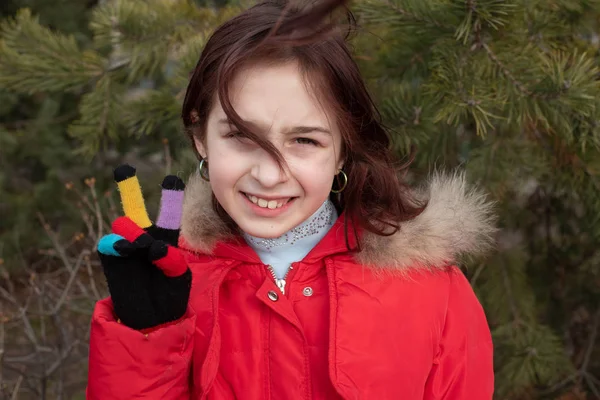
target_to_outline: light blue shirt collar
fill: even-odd
[[[257,254],[263,263],[271,266],[278,279],[283,279],[292,263],[302,260],[320,241],[327,233],[336,221],[338,216],[335,207],[332,202],[328,199],[315,213],[299,225],[278,238],[266,239],[256,237],[243,233],[244,238],[248,244]]]

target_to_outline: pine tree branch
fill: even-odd
[[[104,98],[103,103],[102,112],[99,123],[100,121],[99,130],[100,134],[104,134],[106,128],[108,116],[110,108],[109,99],[110,101],[110,95],[106,95]],[[109,93],[111,88],[110,87],[110,81],[108,81],[106,91],[105,93]]]
[[[411,19],[415,21],[420,22],[432,24],[437,27],[447,29],[454,29],[454,27],[440,22],[436,20],[423,18],[402,8],[388,0],[384,0],[383,3],[393,10],[398,14]]]
[[[439,10],[422,10],[423,12],[415,12],[400,6],[392,0],[376,0],[372,1],[368,0],[358,4],[355,9],[361,16],[361,18],[377,26],[382,23],[387,24],[393,21],[393,25],[413,26],[418,24],[430,27],[440,28],[444,33],[449,34],[455,30],[455,26],[441,21],[447,20],[449,14],[439,12]],[[430,13],[427,11],[434,11]],[[425,2],[420,4],[426,4]]]
[[[562,380],[549,388],[545,390],[540,393],[542,396],[547,396],[552,394],[560,390],[568,384],[573,381],[577,378],[579,374],[575,373]]]
[[[76,117],[78,114],[77,110],[73,110],[63,115],[61,115],[50,120],[43,122],[48,125],[60,124],[66,122]],[[25,119],[21,120],[11,121],[4,124],[0,124],[0,126],[9,129],[19,129],[30,124],[38,122],[36,119]]]
[[[586,174],[588,178],[590,183],[594,186],[596,190],[600,193],[600,184],[596,179],[596,175],[591,171],[587,165],[580,157],[575,154],[573,154],[573,156],[574,164],[582,169],[582,171]]]
[[[514,323],[519,323],[521,320],[520,314],[517,307],[516,302],[515,302],[509,277],[506,268],[502,268],[503,281],[511,309],[514,319]]]
[[[480,38],[479,46],[484,49],[487,55],[494,64],[500,69],[504,76],[508,78],[515,87],[523,94],[527,96],[534,96],[534,93],[529,90],[522,82],[517,79],[514,75],[499,59],[493,50],[485,43]]]
[[[131,59],[130,57],[121,57],[123,58],[115,59],[111,59],[106,69],[106,72],[112,72],[117,71],[126,67],[130,65]]]
[[[591,171],[587,164],[575,153],[570,153],[569,156],[571,163],[574,167],[578,167],[587,177],[596,190],[600,193],[600,183],[597,181],[596,176],[593,171]],[[542,148],[549,154],[554,157],[556,156],[555,153],[550,144],[547,143],[541,132],[537,129],[533,129],[532,132],[536,139],[542,144]]]
[[[0,23],[0,79],[1,84],[12,90],[28,94],[46,91],[52,91],[56,92],[69,91],[77,92],[96,77],[102,74],[105,63],[104,58],[96,52],[80,50],[74,36],[69,36],[56,33],[41,25],[36,17],[32,16],[29,10],[25,9],[19,11],[14,19],[5,20]]]
[[[479,41],[475,43],[474,47],[480,47],[484,49],[488,57],[500,70],[503,74],[521,94],[535,99],[548,100],[554,99],[567,92],[571,87],[570,81],[564,81],[562,86],[558,90],[553,93],[545,93],[543,94],[537,93],[529,89],[523,82],[516,78],[509,68],[503,63],[489,45],[483,41],[480,31],[475,31]]]
[[[544,396],[553,394],[578,378],[583,378],[590,389],[599,400],[600,398],[600,391],[596,388],[596,384],[600,385],[600,382],[588,371],[589,363],[591,359],[591,356],[594,350],[600,324],[600,307],[593,316],[592,329],[585,352],[584,359],[580,368],[574,373],[549,388],[541,393]]]

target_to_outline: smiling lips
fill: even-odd
[[[260,207],[263,208],[273,209],[280,208],[289,202],[294,197],[289,197],[269,200],[252,195],[245,193],[244,194],[251,202]]]

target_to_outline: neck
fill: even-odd
[[[243,233],[244,238],[250,247],[253,248],[263,263],[271,266],[278,279],[283,279],[289,268],[292,263],[302,260],[316,245],[326,234],[337,219],[337,213],[333,204],[330,200],[326,200],[323,204],[316,212],[299,225],[277,238],[269,239],[260,238]]]

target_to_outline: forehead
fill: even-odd
[[[303,74],[295,61],[283,64],[268,65],[258,64],[243,68],[236,74],[229,87],[230,102],[241,118],[260,124],[268,124],[272,125],[310,122],[319,123],[333,129],[335,125],[335,119],[324,101],[320,100],[318,94],[312,88],[313,82],[308,81],[311,76]],[[224,112],[220,111],[224,117]]]

